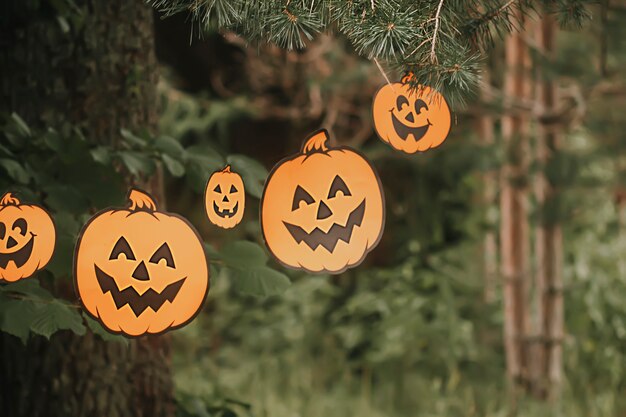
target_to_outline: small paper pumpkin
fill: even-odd
[[[373,118],[376,132],[381,139],[396,149],[411,154],[418,152],[422,152],[440,145],[448,136],[451,125],[451,116],[449,107],[444,97],[433,89],[427,86],[422,86],[412,89],[409,84],[412,73],[402,78],[401,83],[387,84],[380,88],[373,101]]]
[[[272,170],[266,182],[261,201],[261,226],[266,245],[275,258],[282,264],[288,267],[314,272],[339,273],[362,262],[368,252],[376,246],[381,237],[385,221],[383,189],[377,174],[366,158],[349,147],[329,147],[327,130],[320,130],[306,139],[300,153],[282,160]]]
[[[23,204],[8,191],[0,200],[0,282],[14,282],[31,276],[37,271],[44,268],[50,260],[54,251],[56,236],[54,222],[48,213],[41,207],[36,205]]]
[[[205,210],[210,221],[217,226],[227,229],[234,227],[241,222],[245,208],[245,192],[243,180],[239,174],[231,171],[231,167],[228,164],[223,170],[214,172],[209,179],[205,191]]]
[[[101,211],[90,219],[80,233],[74,256],[74,280],[81,302],[87,312],[111,332],[132,336],[147,334],[156,334],[185,325],[197,315],[207,295],[209,283],[208,265],[201,238],[192,225],[184,218],[174,214],[157,210],[155,202],[148,194],[133,188],[128,194],[129,204],[127,208],[112,208]]]

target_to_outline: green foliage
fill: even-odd
[[[57,331],[66,329],[83,335],[87,327],[104,339],[119,341],[122,337],[109,335],[97,322],[79,313],[78,304],[51,295],[57,291],[50,291],[39,286],[39,279],[46,283],[46,288],[67,287],[71,276],[72,257],[78,232],[93,210],[124,204],[126,177],[133,178],[133,182],[141,182],[149,178],[161,166],[172,177],[185,177],[198,193],[202,193],[206,182],[211,173],[229,163],[242,174],[247,189],[252,196],[259,197],[267,171],[259,163],[244,155],[223,155],[207,143],[186,147],[178,140],[168,135],[153,137],[145,132],[137,133],[122,129],[118,142],[112,145],[94,145],[80,131],[68,126],[59,131],[51,129],[40,131],[31,128],[15,113],[4,118],[1,130],[4,145],[0,147],[0,168],[5,175],[0,177],[0,189],[13,191],[26,202],[41,203],[50,210],[57,226],[57,245],[54,257],[44,272],[39,273],[38,277],[0,287],[0,329],[26,342],[31,333],[48,338]],[[220,268],[232,279],[243,293],[262,297],[282,293],[289,285],[289,279],[283,274],[265,265],[268,257],[260,246],[251,242],[234,242],[224,248],[224,252],[214,251],[222,265],[214,268],[219,273]],[[199,202],[203,196],[195,194]]]
[[[39,282],[35,280],[26,280],[0,287],[0,330],[18,337],[25,343],[31,333],[41,335],[49,339],[51,335],[57,331],[67,329],[81,335],[85,333],[85,327],[76,306],[53,297],[51,293],[39,286]]]
[[[245,294],[264,297],[283,293],[290,286],[290,280],[286,275],[271,268],[266,265],[268,258],[264,249],[255,243],[247,241],[234,241],[224,246],[220,252],[218,258],[224,265],[222,272],[232,281],[234,286],[240,293]]]

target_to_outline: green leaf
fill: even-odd
[[[243,268],[259,266],[264,266],[268,259],[266,254],[262,247],[253,242],[240,240],[228,243],[220,251],[221,258],[227,266],[238,268]]]
[[[52,210],[59,212],[69,212],[75,214],[79,214],[85,212],[89,207],[87,199],[81,192],[74,187],[62,184],[56,184],[44,187],[43,189],[47,195],[45,202]]]
[[[109,342],[118,342],[128,345],[129,341],[125,337],[108,332],[100,323],[93,319],[85,313],[83,313],[83,317],[89,328],[93,333],[97,335],[105,341]]]
[[[121,159],[124,164],[132,174],[136,176],[142,174],[151,174],[154,170],[155,166],[153,161],[148,157],[142,153],[129,151],[120,151],[119,155]]]
[[[14,283],[8,284],[0,287],[0,292],[9,293],[17,293],[25,295],[34,298],[42,300],[50,300],[54,299],[53,295],[47,290],[41,287],[39,281],[36,279],[29,279],[25,280],[21,280]]]
[[[12,299],[4,295],[0,294],[0,330],[17,337],[25,344],[28,339],[31,324],[35,317],[36,313],[36,309],[34,303],[29,301],[23,300]]]
[[[15,128],[14,133],[15,133],[24,138],[31,137],[32,133],[30,129],[24,120],[16,113],[11,113],[11,119],[12,123]]]
[[[134,145],[141,147],[143,147],[146,145],[146,141],[144,139],[137,136],[128,130],[126,129],[121,129],[120,132],[122,137],[125,141],[125,142],[129,144]]]
[[[155,139],[154,146],[157,150],[163,153],[177,158],[184,154],[185,150],[179,141],[169,136],[160,136]]]
[[[71,277],[72,271],[72,263],[75,245],[76,241],[74,237],[63,234],[60,234],[57,238],[55,252],[51,260],[45,268],[49,271],[58,279]]]
[[[283,293],[291,284],[289,278],[284,274],[266,266],[258,266],[244,269],[228,268],[228,272],[233,282],[235,289],[241,293],[261,297],[265,297]]]
[[[185,171],[185,167],[181,162],[167,154],[163,154],[162,159],[169,172],[176,177],[180,177],[184,175]]]
[[[95,161],[101,164],[106,165],[110,164],[111,158],[111,154],[110,149],[104,146],[100,146],[90,151],[90,152],[94,160]]]
[[[185,150],[185,156],[187,160],[206,166],[211,172],[224,167],[225,161],[223,157],[214,149],[208,145],[204,144],[202,145],[192,145]]]
[[[4,146],[5,145],[0,144],[0,152],[4,153],[5,155],[13,157],[15,155],[11,150]]]
[[[60,330],[70,330],[79,335],[84,335],[86,331],[82,318],[77,309],[60,301],[56,300],[37,309],[36,315],[30,327],[31,332],[44,336],[49,339],[51,335]]]
[[[44,142],[48,147],[56,152],[63,152],[65,149],[64,144],[64,140],[56,130],[50,128],[44,133],[43,138]]]
[[[3,158],[4,159],[0,159],[0,166],[4,168],[7,172],[9,176],[19,183],[23,184],[27,184],[31,176],[29,172],[17,162],[15,160]]]
[[[220,260],[221,256],[219,252],[212,245],[205,242],[204,245],[205,253],[209,260]]]

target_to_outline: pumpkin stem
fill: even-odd
[[[13,196],[11,192],[6,192],[0,200],[0,206],[15,205],[20,205],[20,200],[17,198]]]
[[[309,136],[305,141],[302,148],[302,153],[307,155],[311,154],[315,152],[327,152],[328,148],[326,145],[327,141],[329,141],[329,135],[326,129],[320,129]]]
[[[130,190],[128,197],[127,197],[130,203],[128,208],[132,211],[150,211],[148,212],[156,211],[156,204],[151,196],[146,193],[145,192],[135,188]]]
[[[224,169],[220,172],[226,173],[230,173],[231,171],[231,167],[230,165],[226,165]]]
[[[402,77],[401,82],[402,84],[406,84],[410,82],[414,77],[414,76],[413,72],[409,71],[405,73],[406,74]]]

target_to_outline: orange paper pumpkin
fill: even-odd
[[[36,205],[23,204],[10,193],[6,193],[0,200],[0,282],[14,282],[31,276],[37,271],[44,268],[50,260],[54,251],[56,236],[55,226],[51,217],[44,209]]]
[[[86,311],[111,332],[132,336],[155,334],[183,326],[195,317],[203,304],[208,291],[209,277],[208,266],[201,238],[191,224],[185,219],[175,214],[158,211],[152,197],[134,188],[128,195],[131,204],[126,208],[113,208],[104,210],[92,217],[82,229],[76,248],[74,259],[74,278],[78,294]]]
[[[205,209],[210,222],[222,228],[228,229],[233,227],[240,223],[243,217],[245,206],[245,192],[243,180],[239,174],[232,172],[230,166],[226,166],[223,170],[214,172],[209,179],[205,191]]]
[[[338,273],[359,264],[370,250],[374,248],[380,240],[384,225],[384,197],[382,187],[376,172],[367,159],[356,151],[347,147],[328,148],[328,134],[324,129],[315,133],[306,140],[301,152],[278,163],[273,169],[266,182],[261,201],[261,226],[266,245],[275,258],[283,265],[312,272]]]
[[[444,97],[436,91],[426,86],[420,86],[413,89],[408,85],[411,75],[404,77],[401,83],[387,84],[380,88],[374,99],[373,106],[373,117],[376,131],[379,137],[396,149],[411,154],[439,146],[447,138],[451,125],[451,116],[449,107]]]

